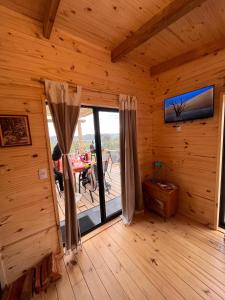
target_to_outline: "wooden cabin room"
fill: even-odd
[[[0,300],[46,300],[123,299],[128,300],[225,299],[225,169],[224,150],[225,54],[225,0],[43,0],[0,0],[0,292]]]

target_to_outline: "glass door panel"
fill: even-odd
[[[119,131],[120,133],[119,124],[119,112],[114,110],[100,110],[99,113],[100,135],[101,141],[102,163],[102,168],[104,184],[104,191],[106,214],[106,219],[121,211],[121,193],[120,170],[120,144]]]
[[[76,200],[76,205],[79,223],[82,235],[90,231],[106,222],[108,218],[112,217],[121,211],[120,190],[120,163],[119,140],[119,114],[117,110],[112,110],[93,107],[81,107],[78,122],[74,136],[70,152],[71,163],[75,180]],[[55,162],[53,158],[53,166],[58,208],[63,242],[65,240],[65,206],[63,186],[63,179],[62,160],[60,155]],[[49,109],[46,106],[51,150],[52,155],[57,144],[57,139],[56,134]],[[59,174],[62,180],[61,185],[59,179]]]
[[[93,109],[89,108],[81,107],[76,132],[74,137],[74,141],[73,145],[75,146],[73,156],[74,154],[74,163],[72,159],[72,162],[74,171],[76,175],[76,189],[78,194],[77,209],[78,217],[82,234],[88,232],[97,226],[101,223],[101,218],[100,207],[99,194],[98,179],[97,168],[98,170],[96,155],[95,130]]]

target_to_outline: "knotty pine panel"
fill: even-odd
[[[31,235],[39,232],[51,226],[55,226],[55,218],[54,213],[53,202],[45,198],[38,201],[32,202],[15,209],[11,209],[10,211],[6,211],[5,213],[1,214],[0,223],[1,221],[0,233],[3,246],[11,244],[16,241],[24,238]]]
[[[10,283],[12,281],[31,266],[37,263],[47,254],[52,251],[55,253],[59,252],[57,233],[56,227],[54,226],[42,231],[34,235],[28,237],[24,239],[20,240],[15,244],[10,245],[2,248],[1,253],[4,266],[4,270],[7,278]]]
[[[218,194],[218,180],[220,172],[218,165],[219,161],[220,134],[221,94],[224,84],[225,69],[224,65],[225,57],[225,51],[220,51],[215,55],[211,55],[162,74],[151,78],[151,98],[153,102],[153,107],[152,152],[153,160],[161,160],[165,162],[166,166],[165,177],[169,180],[178,184],[180,188],[179,205],[179,211],[197,221],[213,227],[217,226]],[[181,131],[177,130],[177,124],[173,123],[169,124],[164,124],[164,116],[163,99],[196,89],[210,84],[215,84],[215,92],[214,117],[206,119],[188,121],[180,123]]]
[[[59,249],[59,242],[57,236],[57,221],[54,213],[53,196],[49,177],[45,180],[38,180],[38,168],[46,168],[49,176],[51,166],[48,161],[46,138],[44,129],[42,99],[44,92],[44,85],[37,81],[40,77],[57,80],[74,82],[84,87],[116,94],[123,93],[138,96],[138,152],[142,178],[151,171],[151,124],[152,112],[149,103],[150,98],[149,69],[136,64],[129,64],[122,61],[116,64],[110,63],[110,53],[104,49],[94,46],[60,30],[56,26],[50,40],[44,39],[42,35],[42,24],[36,21],[0,6],[0,105],[0,113],[27,114],[29,118],[32,141],[32,146],[6,149],[0,149],[0,195],[2,204],[0,208],[1,231],[1,238],[0,242],[6,276],[8,281],[15,279],[22,271],[37,262],[46,253],[51,250],[55,252]],[[109,94],[84,90],[82,94],[82,103],[101,106],[118,107],[118,96]]]

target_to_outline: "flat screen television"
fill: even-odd
[[[183,121],[196,119],[212,117],[214,112],[214,86],[213,85],[205,87],[199,89],[166,99],[164,101],[164,114],[165,122],[168,123]]]

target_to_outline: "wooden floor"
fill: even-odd
[[[68,263],[70,257],[66,256],[62,262],[62,279],[46,293],[34,299],[63,300],[75,299],[79,300],[92,299],[154,299],[225,299],[225,247],[222,233],[208,229],[183,217],[178,216],[164,223],[161,218],[151,215],[139,215],[134,224],[128,227],[124,226],[120,221],[92,237],[83,242],[83,250],[79,253],[77,264]]]
[[[110,192],[105,192],[105,197],[106,201],[108,201],[120,196],[121,192],[120,181],[120,165],[118,164],[114,164],[113,163],[112,168],[110,173],[111,163],[109,166],[109,171],[106,175],[106,181],[111,185]],[[82,186],[81,188],[81,192],[82,196],[80,201],[77,204],[77,211],[78,215],[79,213],[91,208],[99,205],[99,194],[98,189],[94,192],[92,193],[94,202],[92,204],[92,201],[89,192],[85,192],[84,188]],[[66,220],[65,219],[65,209],[64,198],[59,196],[58,191],[57,193],[57,198],[59,215],[60,221]],[[78,191],[78,186],[77,189]]]

